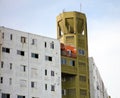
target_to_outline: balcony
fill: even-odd
[[[74,66],[64,65],[60,66],[62,67],[62,73],[64,73],[76,75],[77,73],[77,68]]]

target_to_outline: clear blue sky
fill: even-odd
[[[108,92],[111,96],[113,98],[120,98],[120,92],[119,94],[120,86],[120,57],[120,6],[120,1],[118,0],[0,0],[0,26],[3,26],[11,28],[18,30],[29,32],[37,34],[54,38],[56,38],[56,16],[64,10],[65,11],[80,11],[80,4],[82,5],[81,8],[81,12],[85,13],[87,17],[88,28],[89,48],[89,56],[93,56],[94,59],[96,64],[97,65],[102,77]]]

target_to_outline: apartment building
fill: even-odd
[[[91,56],[89,59],[89,68],[90,82],[90,98],[109,98],[107,91],[104,85],[104,83],[101,77],[98,69],[95,63],[93,58]]]
[[[4,27],[0,27],[0,76],[0,98],[57,98],[61,98],[61,74],[60,45],[59,41],[55,39],[45,37],[38,35],[32,34],[25,32],[20,31],[11,29]]]

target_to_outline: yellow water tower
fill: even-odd
[[[78,12],[75,11],[71,12],[64,12],[57,16],[57,39],[60,40],[61,44],[61,56],[62,78],[62,98],[90,98],[89,87],[89,74],[88,57],[88,51],[87,26],[86,18],[85,14]]]

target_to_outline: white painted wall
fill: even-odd
[[[0,65],[0,77],[3,77],[3,81],[2,85],[0,82],[0,97],[2,93],[8,93],[10,94],[10,98],[17,98],[17,95],[24,95],[25,97],[26,98],[30,98],[34,97],[39,98],[61,98],[61,69],[60,50],[60,44],[58,40],[41,36],[28,33],[11,29],[3,27],[0,27],[0,33],[1,37],[3,32],[4,34],[4,39],[2,39],[2,46],[0,47],[5,47],[10,48],[10,53],[7,53],[1,52],[1,61],[5,62],[2,69]],[[34,58],[31,57],[31,53],[37,53],[39,54],[39,58],[38,59]],[[20,50],[25,51],[25,55],[23,56],[17,54],[17,50]],[[45,56],[50,56],[52,57],[52,61],[47,61],[45,60]],[[26,37],[26,43],[21,43],[21,36]],[[31,81],[34,81],[36,86],[35,88],[31,88]],[[51,43],[54,42],[54,49],[51,49],[50,47],[50,43]],[[55,91],[51,91],[51,85],[54,85],[55,87]],[[21,66],[22,65],[26,66],[26,71],[24,72]],[[13,79],[12,80],[12,84],[10,86],[9,82],[9,78]],[[35,43],[33,46],[32,42],[32,39],[35,39]],[[51,76],[51,71],[54,71],[54,76]],[[12,70],[10,70],[10,63],[12,63]],[[45,76],[45,68],[47,71],[47,76]],[[12,34],[12,40],[10,40],[10,34]],[[45,84],[47,84],[47,90],[45,90]],[[45,49],[45,42],[47,43],[47,47]]]

